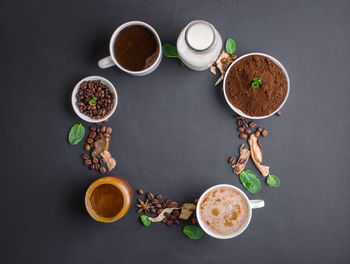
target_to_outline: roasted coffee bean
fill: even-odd
[[[174,208],[178,208],[179,206],[179,204],[178,203],[173,201],[173,203],[172,201],[169,205],[169,207]]]
[[[163,209],[167,208],[167,206],[165,202],[164,201],[161,205]]]
[[[151,208],[150,211],[151,214],[156,214],[156,210],[153,208]]]
[[[96,123],[96,125],[101,126],[101,124],[103,123],[100,122]]]
[[[159,200],[160,200],[164,197],[160,194],[159,194],[155,196],[157,197],[156,198]]]
[[[84,148],[85,148],[86,151],[89,151],[90,149],[90,145],[88,144],[86,144]]]
[[[153,204],[158,204],[159,203],[158,199],[153,198],[151,201]]]
[[[97,128],[96,131],[97,135],[100,131],[100,128]]]
[[[251,127],[252,128],[256,126],[256,122],[255,121],[251,121],[250,123],[249,121],[249,127]]]
[[[169,226],[171,226],[175,223],[174,222],[173,220],[169,220],[166,224]]]
[[[87,140],[87,144],[88,142],[89,144],[93,143],[94,140],[92,138],[88,138]]]
[[[83,153],[81,157],[85,160],[89,159],[89,155],[85,153],[84,154]]]
[[[94,144],[92,142],[90,145],[91,150],[92,149],[94,148]]]
[[[229,158],[228,161],[232,166],[235,162],[236,158],[233,156]]]
[[[87,160],[84,160],[85,165],[91,165],[91,163],[92,163],[90,159],[85,159]]]
[[[104,133],[103,136],[106,138],[110,138],[110,135],[108,133]]]
[[[106,131],[107,126],[106,128],[106,126],[102,126],[100,131],[103,133],[107,132]]]
[[[139,190],[138,188],[136,192],[140,195],[143,195],[144,193],[144,191],[143,190],[139,188]]]
[[[177,226],[178,224],[179,226],[180,222],[179,220],[175,220],[174,222]]]
[[[172,214],[177,217],[178,216],[180,215],[180,211],[178,210],[174,210]]]
[[[90,170],[94,170],[94,164],[91,164],[89,167]]]
[[[151,201],[154,197],[152,193],[150,192],[149,191],[146,195],[147,199]]]
[[[101,167],[100,166],[98,163],[93,166],[95,166],[95,170],[97,170]]]
[[[96,127],[95,126],[91,126],[88,128],[92,131],[96,131]]]
[[[171,215],[169,214],[171,213],[165,212],[164,215],[165,217],[170,218]]]
[[[282,114],[282,112],[281,111],[277,111],[276,114],[276,116],[281,116]]]
[[[94,157],[92,160],[93,163],[96,164],[98,163],[98,158]]]
[[[99,169],[100,173],[102,174],[106,173],[106,168],[101,166]]]
[[[260,132],[262,132],[264,130],[260,127],[259,126],[256,130]]]
[[[268,135],[268,129],[267,131],[266,129],[262,131],[261,135],[264,136],[264,137]]]
[[[102,165],[106,163],[104,159],[105,158],[100,158],[99,163]]]
[[[177,217],[173,215],[171,215],[170,218],[172,220],[176,220]]]
[[[244,132],[245,134],[250,135],[252,133],[250,129],[245,129]]]
[[[239,119],[237,121],[237,125],[240,126],[242,126],[244,124],[243,120]]]
[[[112,127],[107,127],[106,132],[106,133],[111,134],[112,132]]]
[[[168,208],[170,206],[171,200],[169,199],[168,198],[165,202]]]
[[[169,220],[170,219],[166,217],[161,221],[166,224],[167,224],[167,223]]]
[[[256,137],[259,137],[261,133],[260,131],[256,131],[255,134]]]
[[[196,206],[197,204],[199,200],[200,199],[196,199],[195,198],[194,203]]]
[[[192,224],[194,225],[198,224],[198,221],[196,217],[193,217],[191,220]]]
[[[99,139],[100,139],[104,138],[103,133],[99,132],[101,133],[98,133],[98,135]]]
[[[248,127],[248,124],[244,124],[241,126],[245,129],[249,128]]]
[[[158,203],[159,204],[157,204],[154,206],[158,209],[161,209],[162,207],[162,205]]]
[[[240,126],[240,127],[237,128],[237,131],[240,132],[244,132],[244,128]]]
[[[96,135],[96,133],[97,132],[93,131],[89,133],[89,138],[94,138]]]
[[[97,134],[94,138],[94,142],[95,141],[99,140],[99,136]]]
[[[242,133],[238,136],[242,139],[247,139],[247,135],[243,133]]]
[[[163,212],[163,209],[158,209],[156,213],[159,215],[160,214]]]

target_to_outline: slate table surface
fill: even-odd
[[[1,149],[0,218],[0,263],[248,263],[350,263],[349,151],[350,111],[349,1],[206,1],[127,1],[109,0],[47,1],[39,0],[13,1],[3,0],[0,4]],[[264,150],[264,161],[281,180],[279,189],[269,188],[263,181],[261,193],[253,195],[244,190],[250,199],[264,199],[266,208],[254,210],[251,224],[241,236],[230,240],[217,240],[206,236],[196,241],[187,239],[182,232],[182,226],[168,227],[159,223],[146,228],[139,222],[134,205],[124,219],[112,224],[100,224],[91,219],[84,208],[84,194],[90,183],[100,177],[100,173],[89,171],[82,163],[83,144],[72,147],[67,143],[67,135],[72,124],[81,122],[70,106],[70,96],[75,83],[88,75],[99,75],[109,79],[116,87],[119,97],[118,109],[108,123],[113,127],[111,151],[117,158],[117,166],[113,173],[125,177],[133,187],[162,194],[180,202],[191,201],[212,185],[226,183],[243,188],[226,161],[229,156],[236,155],[242,141],[238,138],[233,113],[225,103],[220,87],[213,87],[217,78],[208,71],[196,72],[179,66],[178,60],[164,58],[156,72],[144,77],[132,77],[114,67],[103,70],[98,68],[97,61],[108,54],[109,37],[119,24],[132,20],[142,20],[152,25],[157,31],[163,43],[176,43],[177,36],[184,26],[194,19],[204,19],[213,23],[224,39],[231,37],[236,39],[238,56],[251,52],[263,52],[276,57],[287,68],[291,81],[291,93],[281,115],[258,121],[258,125],[269,129],[269,135],[261,140]],[[246,167],[258,173],[250,160]]]

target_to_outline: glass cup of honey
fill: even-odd
[[[132,189],[129,183],[123,178],[119,176],[114,175],[110,175],[96,180],[90,185],[86,192],[85,197],[85,206],[90,216],[95,220],[99,222],[109,223],[114,222],[122,218],[128,211],[130,207],[132,201],[133,195]]]

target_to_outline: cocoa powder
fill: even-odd
[[[225,86],[226,95],[231,104],[249,116],[263,116],[268,115],[275,111],[283,102],[287,93],[287,81],[282,69],[270,59],[264,56],[258,55],[252,55],[244,58],[237,62],[230,70],[227,74]],[[254,78],[261,78],[262,83],[258,88],[253,88],[251,85]]]

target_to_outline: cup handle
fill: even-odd
[[[250,205],[252,209],[261,208],[265,206],[265,204],[263,200],[250,200],[249,203],[250,201]]]
[[[107,56],[109,57],[106,57],[98,61],[98,66],[102,69],[110,67],[114,65],[114,61],[112,60],[111,56]]]

